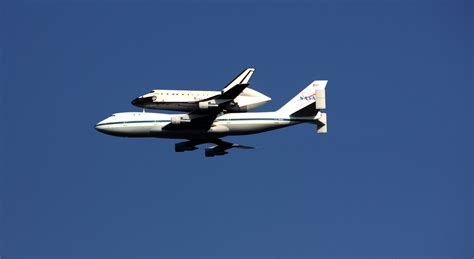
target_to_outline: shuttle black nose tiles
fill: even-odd
[[[142,108],[147,108],[147,105],[153,102],[154,101],[153,97],[138,97],[131,101],[132,105]]]
[[[136,98],[132,100],[131,104],[135,106],[138,106],[139,104],[139,98]]]

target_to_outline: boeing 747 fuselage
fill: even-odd
[[[264,132],[302,123],[310,123],[316,125],[318,133],[327,133],[327,116],[321,110],[326,108],[325,94],[326,80],[313,82],[286,104],[277,111],[271,112],[222,113],[224,101],[214,109],[203,111],[196,111],[186,114],[171,114],[139,112],[116,113],[97,124],[96,129],[103,133],[115,136],[128,137],[145,137],[187,139],[188,141],[176,144],[175,151],[180,152],[197,149],[196,145],[207,143],[213,143],[217,145],[204,151],[206,156],[214,156],[227,154],[226,150],[232,148],[251,148],[223,141],[219,138],[231,135],[244,135]],[[245,85],[236,83],[222,95],[228,102],[242,91]]]

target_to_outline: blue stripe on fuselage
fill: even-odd
[[[260,120],[271,121],[284,121],[305,122],[309,122],[314,120],[308,119],[298,119],[278,118],[230,118],[228,119],[218,119],[214,120],[217,122],[224,121],[256,121]],[[167,122],[171,122],[171,120],[144,120],[140,121],[131,121],[111,122],[107,123],[97,124],[97,126],[111,125],[118,124],[122,124],[143,123],[154,123]]]

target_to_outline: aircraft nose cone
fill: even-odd
[[[148,108],[145,106],[147,106],[153,103],[154,102],[154,98],[157,98],[155,97],[138,97],[131,101],[132,105],[143,108]]]
[[[95,129],[100,132],[103,133],[104,133],[103,126],[102,126],[98,124],[96,126],[95,124]]]
[[[139,105],[144,103],[143,102],[141,99],[143,98],[140,97],[135,98],[133,101],[132,99],[132,103],[131,101],[132,105],[137,106],[141,106]]]

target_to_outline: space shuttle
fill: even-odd
[[[181,139],[186,141],[175,144],[175,152],[183,152],[196,150],[198,145],[207,144],[214,144],[214,146],[205,149],[204,155],[208,157],[221,156],[227,154],[229,149],[253,149],[254,147],[229,142],[222,140],[223,137],[256,134],[305,123],[315,125],[315,132],[319,134],[327,133],[326,93],[325,91],[328,80],[315,80],[308,85],[300,92],[278,110],[265,112],[224,113],[224,108],[245,90],[248,84],[247,73],[235,80],[220,93],[197,102],[199,109],[183,114],[176,113],[130,112],[115,113],[96,124],[96,130],[107,135],[135,138],[152,138]],[[207,103],[218,103],[217,107]]]
[[[229,83],[220,91],[175,90],[167,90],[157,89],[136,98],[132,102],[133,105],[141,108],[154,109],[189,112],[194,111],[207,111],[223,107],[223,113],[230,113],[247,112],[265,104],[271,100],[271,98],[255,90],[248,88],[249,82],[255,70],[254,68],[247,68]],[[233,92],[240,91],[240,93],[236,98]]]

